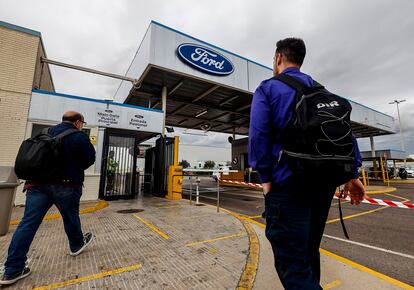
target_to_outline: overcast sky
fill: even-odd
[[[155,20],[176,29],[271,67],[276,41],[285,37],[294,36],[303,38],[307,46],[307,56],[302,70],[336,93],[390,115],[396,118],[396,106],[387,104],[393,100],[407,99],[400,107],[406,147],[409,154],[414,154],[414,16],[414,0],[404,0],[324,1],[320,0],[264,1],[239,0],[213,1],[157,1],[119,0],[115,1],[93,0],[46,0],[38,1],[0,0],[0,20],[40,31],[49,58],[124,75],[151,20]],[[52,72],[57,92],[102,99],[111,99],[119,85],[119,81],[52,66]],[[209,133],[206,137],[183,135],[182,142],[203,143],[218,146],[228,145],[226,135]],[[377,149],[391,148],[400,149],[400,135],[375,138]],[[359,140],[361,149],[369,150],[369,140]]]

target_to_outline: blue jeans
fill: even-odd
[[[276,271],[285,289],[289,290],[298,289],[302,289],[311,290],[315,289],[322,290],[320,283],[320,263],[319,248],[328,215],[331,202],[335,189],[333,186],[327,186],[307,189],[297,186],[304,183],[290,181],[281,186],[272,185],[272,190],[265,196],[266,237],[270,241],[273,251]]]
[[[68,238],[71,250],[79,249],[83,244],[83,235],[79,215],[79,205],[82,189],[57,185],[43,185],[34,187],[28,190],[26,194],[26,202],[24,215],[14,234],[8,250],[8,256],[5,265],[5,276],[11,276],[22,271],[25,265],[27,258],[27,254],[34,237],[45,215],[53,204],[57,207],[62,216],[64,224],[64,228]]]

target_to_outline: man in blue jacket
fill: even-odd
[[[290,123],[294,110],[296,91],[285,83],[274,79],[269,79],[262,82],[254,93],[251,110],[249,136],[249,164],[258,171],[263,187],[265,198],[266,236],[271,243],[274,255],[276,271],[285,289],[322,289],[320,285],[320,265],[319,248],[335,187],[321,176],[321,180],[316,180],[311,184],[304,184],[303,180],[299,180],[295,174],[283,160],[278,161],[283,141],[276,141],[275,136],[280,134]],[[274,75],[286,74],[294,77],[309,87],[313,85],[313,79],[300,71],[306,52],[304,41],[296,38],[287,38],[278,42],[273,65]],[[354,178],[345,185],[345,193],[350,195],[353,203],[358,204],[363,200],[365,193],[364,187],[358,178],[357,167],[361,166],[361,157],[355,138],[355,167]]]
[[[77,112],[70,111],[65,113],[62,118],[62,123],[50,128],[48,132],[51,136],[56,136],[65,131],[71,129],[77,129],[80,131],[70,134],[62,139],[62,144],[64,171],[64,177],[60,180],[51,180],[47,182],[42,182],[30,181],[25,184],[26,196],[25,210],[24,215],[13,236],[8,252],[4,275],[0,281],[0,285],[10,285],[30,274],[30,268],[26,265],[28,251],[35,235],[44,217],[52,205],[56,205],[62,216],[65,230],[69,241],[70,255],[77,256],[89,245],[92,240],[93,236],[90,232],[83,234],[79,216],[79,206],[84,178],[84,171],[95,162],[95,151],[93,146],[90,142],[88,136],[81,130],[86,123],[83,116]]]

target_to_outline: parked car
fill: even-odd
[[[410,178],[414,178],[414,167],[408,167],[406,168],[407,174],[407,176]]]

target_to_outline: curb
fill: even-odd
[[[238,283],[236,290],[249,290],[253,289],[254,283],[256,277],[259,261],[260,250],[260,246],[258,238],[256,233],[248,220],[245,219],[241,216],[229,210],[222,208],[219,209],[222,210],[238,219],[243,225],[248,235],[249,239],[249,252],[246,259],[246,264],[243,270]]]
[[[394,192],[398,189],[394,187],[392,187],[392,188],[384,190],[378,190],[366,191],[366,193],[367,195],[372,194],[381,194]]]

